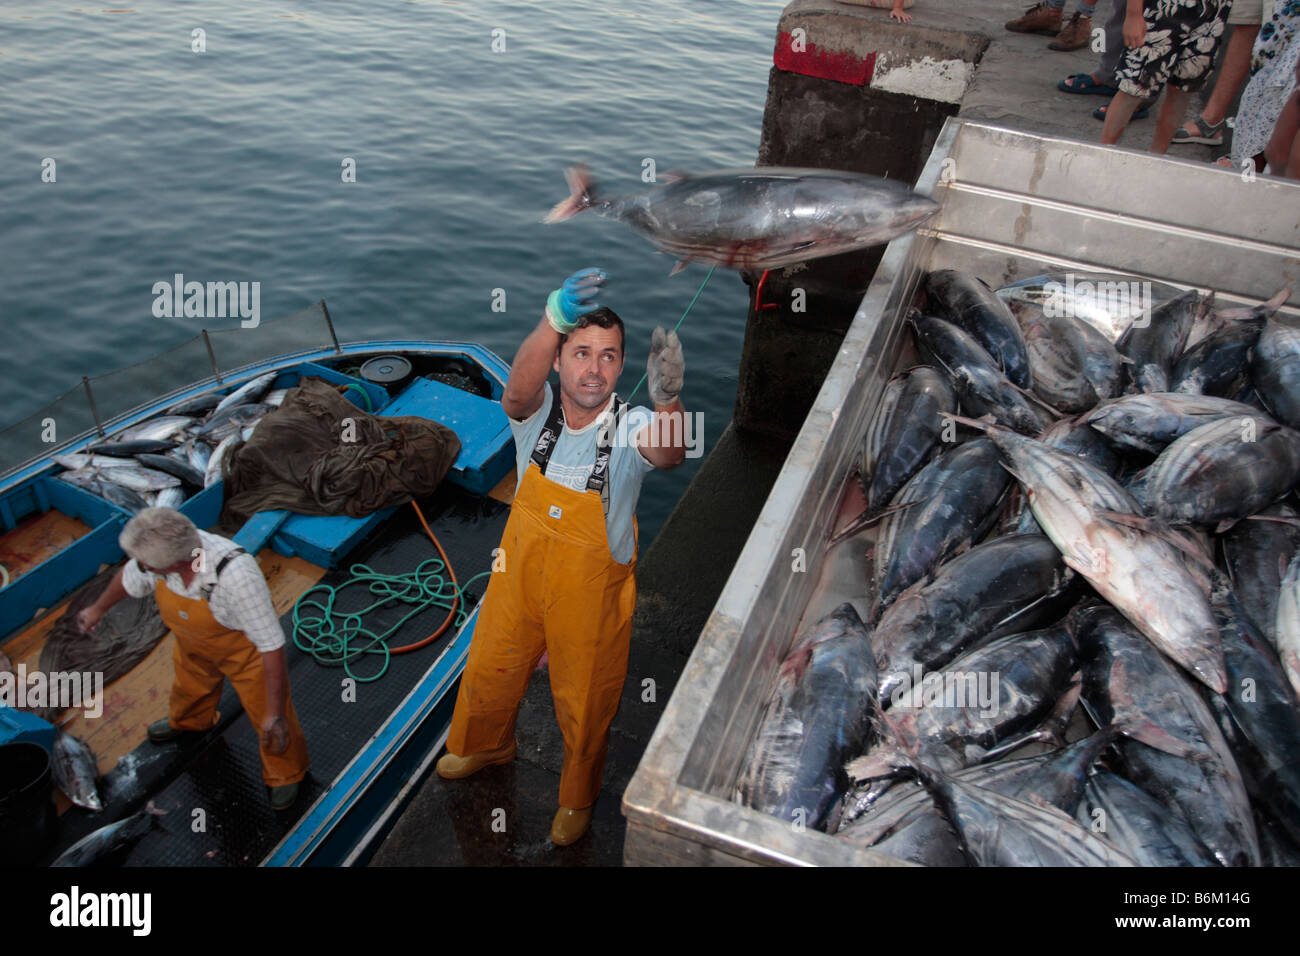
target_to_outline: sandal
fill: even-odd
[[[1112,96],[1119,91],[1115,86],[1097,83],[1090,74],[1082,73],[1073,75],[1057,83],[1057,88],[1066,93],[1103,95]]]
[[[1150,107],[1140,107],[1132,114],[1131,119],[1143,119],[1150,115]],[[1097,120],[1104,121],[1106,117],[1106,111],[1109,103],[1094,110],[1092,114]]]
[[[1185,124],[1175,131],[1171,140],[1171,144],[1202,144],[1210,146],[1217,146],[1222,145],[1223,141],[1222,131],[1226,123],[1226,119],[1212,126],[1207,124],[1202,117],[1198,117],[1191,123],[1196,129],[1194,133],[1188,133],[1185,128]]]

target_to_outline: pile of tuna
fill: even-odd
[[[1216,312],[1212,296],[1173,290],[1159,303],[1069,297],[1070,280],[1042,276],[995,292],[969,276],[947,271],[928,275],[922,304],[907,316],[922,365],[893,377],[866,437],[860,471],[866,511],[834,540],[876,526],[872,570],[859,601],[843,605],[800,635],[784,665],[742,772],[736,798],[747,805],[901,859],[933,865],[1288,865],[1300,863],[1300,523],[1294,495],[1300,476],[1300,325],[1276,313],[1289,289],[1258,308]]]
[[[55,477],[97,495],[133,514],[149,506],[179,508],[189,497],[223,478],[223,467],[238,444],[246,440],[263,417],[281,404],[288,389],[270,390],[277,373],[269,372],[226,394],[215,390],[175,404],[149,420],[133,425],[81,452],[53,456],[53,461],[64,469]]]

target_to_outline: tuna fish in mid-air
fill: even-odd
[[[662,176],[666,184],[621,197],[598,197],[588,167],[578,165],[565,172],[571,195],[553,208],[545,222],[559,222],[589,209],[606,218],[624,222],[678,261],[674,273],[693,260],[736,269],[770,269],[882,244],[914,228],[939,210],[938,204],[913,192],[904,184],[862,174],[832,170],[765,167],[724,170],[697,175],[673,174]]]

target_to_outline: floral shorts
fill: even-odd
[[[1143,13],[1146,24],[1146,40],[1140,48],[1125,50],[1116,71],[1117,85],[1122,92],[1143,98],[1157,94],[1167,83],[1185,91],[1196,91],[1202,86],[1209,73],[1215,51],[1225,31],[1225,22],[1231,5],[1230,0],[1144,0]]]

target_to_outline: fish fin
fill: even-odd
[[[1206,571],[1213,572],[1217,570],[1212,557],[1198,540],[1187,533],[1157,520],[1138,515],[1129,515],[1117,512],[1103,511],[1098,515],[1114,524],[1130,527],[1159,537],[1194,559]]]
[[[1023,477],[1012,467],[1004,461],[999,461],[999,464],[1025,489],[1027,505],[1032,506],[1033,497],[1027,483]]]
[[[1056,419],[1060,419],[1066,417],[1066,413],[1049,404],[1031,391],[1018,386],[1013,382],[1008,379],[1008,383],[1012,389],[1019,393],[1029,401],[1045,410]]]
[[[834,534],[827,542],[828,548],[842,540],[849,537],[891,515],[921,503],[921,500],[893,505],[874,511],[867,509],[863,511],[842,529]]]
[[[691,178],[691,174],[679,168],[674,168],[662,173],[658,174],[657,180],[665,184],[672,184],[685,181]]]
[[[589,167],[580,164],[570,167],[565,173],[565,177],[570,189],[570,196],[560,203],[556,204],[544,219],[543,223],[551,223],[565,220],[591,207],[593,203],[591,193],[594,186]]]
[[[1050,741],[1060,748],[1066,746],[1065,733],[1081,697],[1082,685],[1082,671],[1076,671],[1071,678],[1071,682],[1058,700],[1051,713],[1039,729],[1050,736]]]
[[[1262,318],[1266,319],[1272,316],[1290,297],[1292,290],[1292,286],[1285,286],[1266,301],[1260,305],[1252,307],[1244,307],[1216,312],[1215,317],[1224,321],[1224,325],[1231,322],[1251,321]]]
[[[1091,562],[1084,562],[1077,559],[1070,555],[1062,553],[1062,559],[1066,566],[1086,579],[1090,580],[1092,575],[1096,573],[1096,569],[1092,566]]]
[[[991,415],[983,417],[979,419],[973,419],[953,413],[947,412],[941,412],[940,417],[945,420],[951,420],[957,423],[985,432],[991,431],[992,427],[996,425],[996,421]]]
[[[668,276],[675,275],[687,268],[691,260],[688,258],[678,259]]]
[[[1248,516],[1243,520],[1262,521],[1270,521],[1288,524],[1294,527],[1300,528],[1300,519],[1292,518],[1280,515],[1269,515],[1257,514]]]
[[[1038,742],[1047,742],[1054,738],[1053,734],[1042,729],[1036,729],[1027,733],[999,742],[996,746],[982,751],[974,762],[981,763],[991,762],[1029,743]],[[968,748],[968,755],[973,748]]]
[[[878,746],[872,752],[853,759],[844,765],[844,770],[849,779],[855,782],[886,777],[892,775],[909,764],[891,749],[883,749]]]
[[[1116,658],[1112,665],[1108,681],[1111,700],[1114,708],[1114,724],[1119,733],[1166,753],[1185,759],[1193,759],[1200,753],[1195,747],[1169,733],[1151,721],[1143,712],[1132,693],[1127,667],[1122,658]]]

